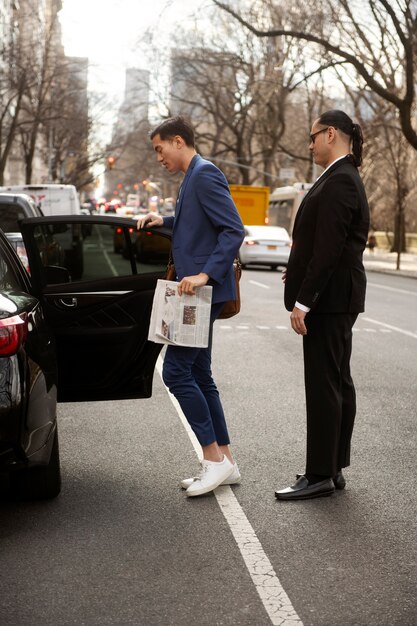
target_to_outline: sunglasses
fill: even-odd
[[[314,146],[316,136],[328,130],[329,127],[327,127],[309,135],[310,141],[311,144],[312,142]]]

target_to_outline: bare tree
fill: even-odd
[[[257,37],[264,38],[291,37],[307,42],[313,54],[318,50],[324,51],[333,59],[353,67],[364,86],[397,109],[402,132],[410,145],[417,151],[417,133],[412,123],[415,115],[417,40],[417,5],[415,0],[305,0],[294,2],[273,2],[269,0],[258,0],[252,4],[253,11],[246,16],[234,9],[231,3],[213,0],[214,4],[231,15]],[[259,16],[265,8],[269,9],[278,6],[279,23],[277,27],[265,29]]]

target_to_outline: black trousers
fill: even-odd
[[[356,394],[350,371],[350,360],[352,348],[352,329],[358,314],[315,314],[311,313],[306,316],[307,335],[303,337],[304,366],[307,416],[307,438],[306,473],[328,476],[334,476],[337,471],[350,464],[350,446],[356,412]]]

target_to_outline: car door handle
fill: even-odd
[[[78,303],[77,298],[73,297],[66,300],[65,300],[61,298],[55,300],[56,304],[62,308],[76,308]]]

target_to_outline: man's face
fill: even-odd
[[[158,133],[152,140],[152,141],[156,155],[157,161],[171,173],[175,173],[181,170],[182,160],[181,143],[180,138],[175,137],[163,140]]]
[[[328,127],[323,125],[317,121],[313,123],[310,134],[310,140],[309,149],[313,156],[315,163],[321,166],[325,167],[327,164],[329,156],[328,133]]]

